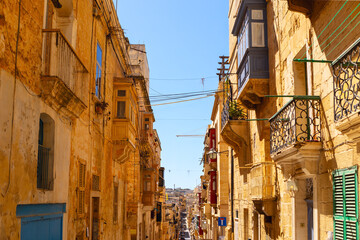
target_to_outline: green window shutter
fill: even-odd
[[[349,239],[350,240],[358,240],[358,208],[357,201],[358,203],[357,184],[357,167],[355,166],[350,168],[337,170],[333,172],[333,195],[334,217],[334,239],[337,240]]]

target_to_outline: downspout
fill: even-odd
[[[234,162],[233,149],[231,149],[231,225],[232,238],[233,240],[234,228]]]
[[[106,34],[105,45],[105,53],[104,72],[103,77],[104,81],[103,88],[103,101],[106,102],[106,81],[107,63],[107,46],[109,38],[111,38],[111,34],[110,32],[107,36]],[[102,114],[103,116],[103,140],[105,144],[105,115],[104,110]]]

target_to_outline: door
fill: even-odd
[[[313,222],[313,200],[311,199],[306,199],[307,205],[307,237],[308,235],[307,240],[312,240],[314,239]]]
[[[52,215],[37,217],[30,217],[22,218],[21,223],[21,240],[62,240],[62,213],[57,215]]]
[[[92,228],[91,226],[92,232],[92,240],[98,240],[100,239],[99,234],[100,226],[100,222],[99,205],[99,197],[93,197],[92,200]]]

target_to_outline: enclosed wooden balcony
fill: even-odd
[[[232,34],[237,37],[238,67],[237,73],[238,77],[238,99],[249,109],[254,109],[261,103],[263,96],[268,94],[269,90],[268,84],[269,80],[269,72],[267,40],[267,23],[266,0],[243,0],[240,5],[232,31]]]
[[[54,110],[59,111],[69,117],[79,117],[86,108],[86,104],[88,101],[88,72],[73,48],[59,29],[45,29],[43,32],[43,54],[41,79],[42,97],[46,103],[50,105]]]
[[[322,149],[321,134],[321,105],[320,98],[316,96],[303,96],[299,97],[295,97],[276,113],[270,120],[270,149],[271,157],[278,163],[283,166],[288,165],[295,167],[297,164],[304,172],[308,174],[316,172],[317,164],[320,157],[320,150]]]
[[[224,141],[234,149],[238,155],[241,151],[243,152],[246,147],[248,142],[249,126],[247,120],[246,122],[247,115],[243,108],[241,111],[240,106],[236,101],[232,101],[229,97],[225,103],[221,114],[221,135]]]

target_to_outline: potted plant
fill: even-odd
[[[104,110],[108,107],[109,104],[107,102],[103,101],[101,102],[96,102],[95,105],[95,112],[98,114],[102,114]]]
[[[246,119],[246,114],[245,110],[241,107],[239,105],[236,101],[231,101],[229,105],[229,119],[232,120],[242,120]]]

